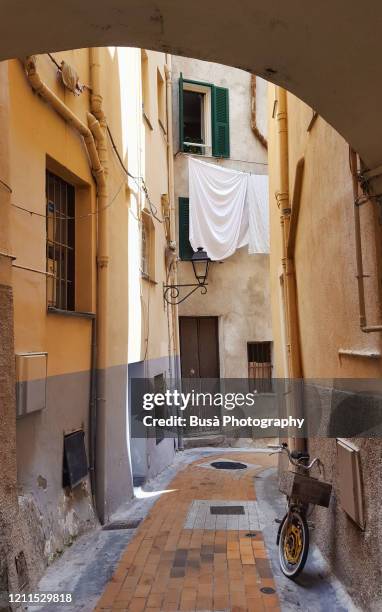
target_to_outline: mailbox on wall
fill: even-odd
[[[359,449],[353,444],[344,439],[337,439],[337,461],[338,477],[340,500],[340,506],[348,515],[361,529],[365,529],[362,478],[360,455]]]
[[[16,354],[16,413],[18,417],[34,412],[42,410],[46,407],[47,360],[48,355],[44,352],[34,353],[24,353]]]

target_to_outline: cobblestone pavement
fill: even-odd
[[[256,456],[256,465],[251,464],[254,455],[249,452],[214,457],[214,461],[223,460],[241,461],[248,464],[246,469],[233,471],[206,469],[206,457],[189,465],[177,474],[168,487],[169,491],[158,500],[138,529],[134,538],[127,546],[113,575],[96,607],[97,611],[125,610],[131,612],[213,611],[236,612],[263,612],[280,610],[277,592],[258,519],[254,478],[259,471],[274,464],[275,460],[263,454]]]

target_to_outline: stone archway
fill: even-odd
[[[298,0],[265,2],[257,0],[206,0],[202,2],[188,2],[176,0],[69,0],[63,4],[55,0],[38,0],[34,3],[10,0],[5,0],[2,5],[2,18],[0,26],[0,59],[37,53],[93,46],[121,45],[141,47],[218,62],[249,70],[291,91],[319,112],[355,149],[370,169],[382,164],[382,123],[380,119],[380,101],[382,86],[379,76],[381,66],[380,39],[382,20],[382,4],[376,0],[371,0],[366,10],[362,4],[343,0],[324,0],[308,3]]]

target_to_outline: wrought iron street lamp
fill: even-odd
[[[198,283],[192,284],[164,285],[164,298],[167,303],[175,305],[181,303],[197,290],[200,289],[202,295],[207,293],[207,282],[210,259],[202,247],[198,247],[197,251],[192,255],[191,260],[195,277]],[[182,297],[180,297],[181,289],[184,288],[193,288]]]

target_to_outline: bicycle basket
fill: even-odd
[[[317,479],[310,476],[306,476],[292,471],[284,471],[281,475],[279,486],[281,492],[289,497],[293,497],[297,498],[304,503],[308,503],[325,507],[329,506],[332,488],[332,484]]]

